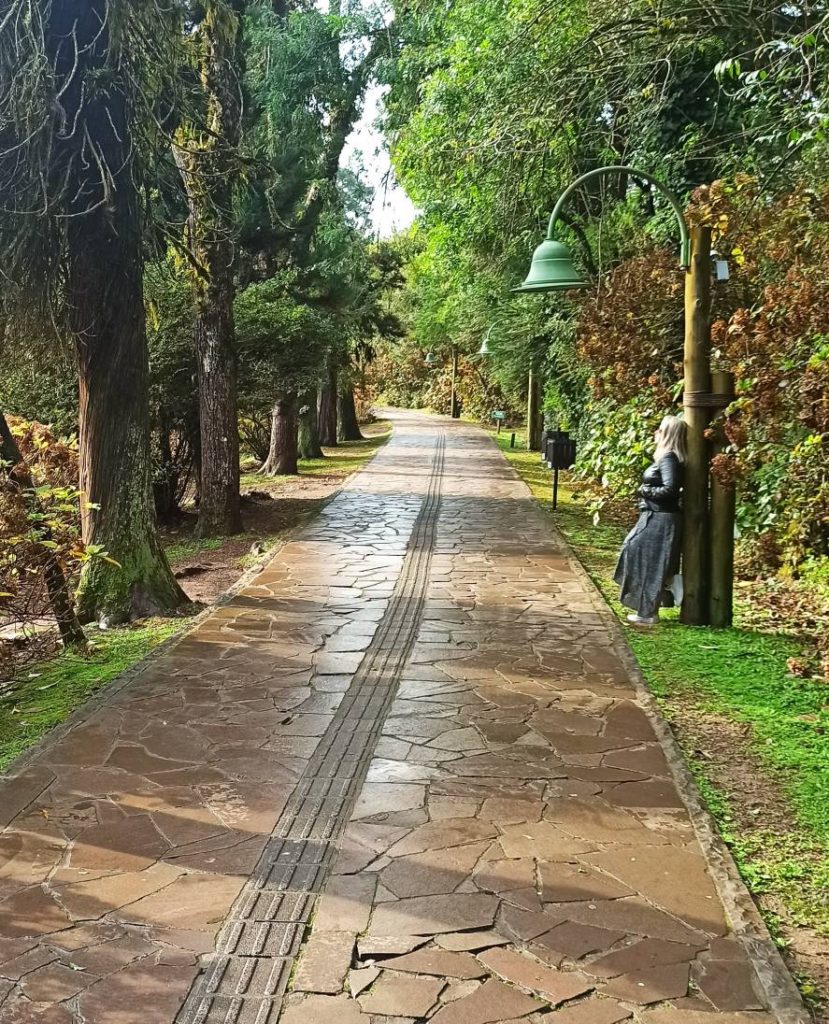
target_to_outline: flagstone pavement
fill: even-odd
[[[416,1024],[616,1024],[775,1024],[746,945],[734,931],[650,716],[640,700],[608,612],[490,439],[475,427],[399,414],[393,439],[312,523],[283,546],[261,573],[174,645],[94,703],[0,782],[0,990],[1,1024]]]

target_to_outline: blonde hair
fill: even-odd
[[[665,416],[660,425],[661,438],[655,457],[657,461],[672,451],[680,463],[684,463],[687,457],[686,440],[686,424],[679,416]]]

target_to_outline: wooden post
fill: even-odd
[[[719,628],[727,628],[733,623],[734,539],[734,529],[736,505],[736,490],[734,485],[724,485],[712,475],[710,512],[711,526],[711,576],[710,625]],[[728,372],[717,371],[712,374],[712,393],[720,399],[718,406],[723,407],[734,399],[734,375]],[[716,449],[721,451],[725,444],[725,438],[717,438]]]
[[[528,385],[527,434],[527,451],[539,451],[541,447],[541,437],[542,429],[541,416],[540,383],[538,374],[532,366],[529,372]]]
[[[457,390],[458,368],[458,354],[457,345],[452,345],[452,369],[451,392],[451,399],[450,414],[453,419],[459,418],[460,412],[458,407]]]
[[[710,418],[710,404],[711,376],[710,372],[711,230],[705,226],[693,229],[691,264],[686,276],[685,293],[684,384],[684,417],[686,422],[688,455],[685,469],[683,503],[683,570],[684,596],[681,612],[681,622],[692,625],[707,625],[710,617],[710,568],[709,475],[709,446],[705,434]]]

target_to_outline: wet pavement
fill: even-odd
[[[608,612],[491,441],[474,427],[410,416],[398,418],[394,438],[313,522],[284,546],[260,574],[180,641],[49,739],[0,789],[0,973],[1,1024],[384,1024],[513,1024],[768,1024],[797,1017],[767,1012],[765,949],[736,937],[652,721],[641,701]]]

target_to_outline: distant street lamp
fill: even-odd
[[[496,320],[488,329],[478,353],[481,356],[487,356],[491,354],[491,350],[489,347],[488,343],[494,329],[500,324],[504,322],[504,318]]]
[[[680,267],[685,270],[684,417],[687,427],[688,457],[685,469],[683,567],[685,592],[681,616],[687,624],[702,625],[712,622],[718,626],[730,625],[732,573],[720,542],[717,559],[712,559],[709,505],[709,467],[708,444],[705,434],[713,408],[727,403],[725,396],[711,394],[710,343],[711,274],[711,228],[697,226],[690,235],[679,200],[666,186],[649,174],[633,167],[614,165],[592,170],[576,179],[562,194],[551,215],[545,240],[535,249],[527,278],[514,292],[546,292],[588,288],[588,283],[576,269],[567,246],[552,236],[565,202],[576,189],[587,181],[609,173],[626,174],[645,181],[665,196],[675,213],[680,235]],[[718,538],[729,536],[733,555],[733,523],[730,532],[727,523],[717,522],[713,525]]]

